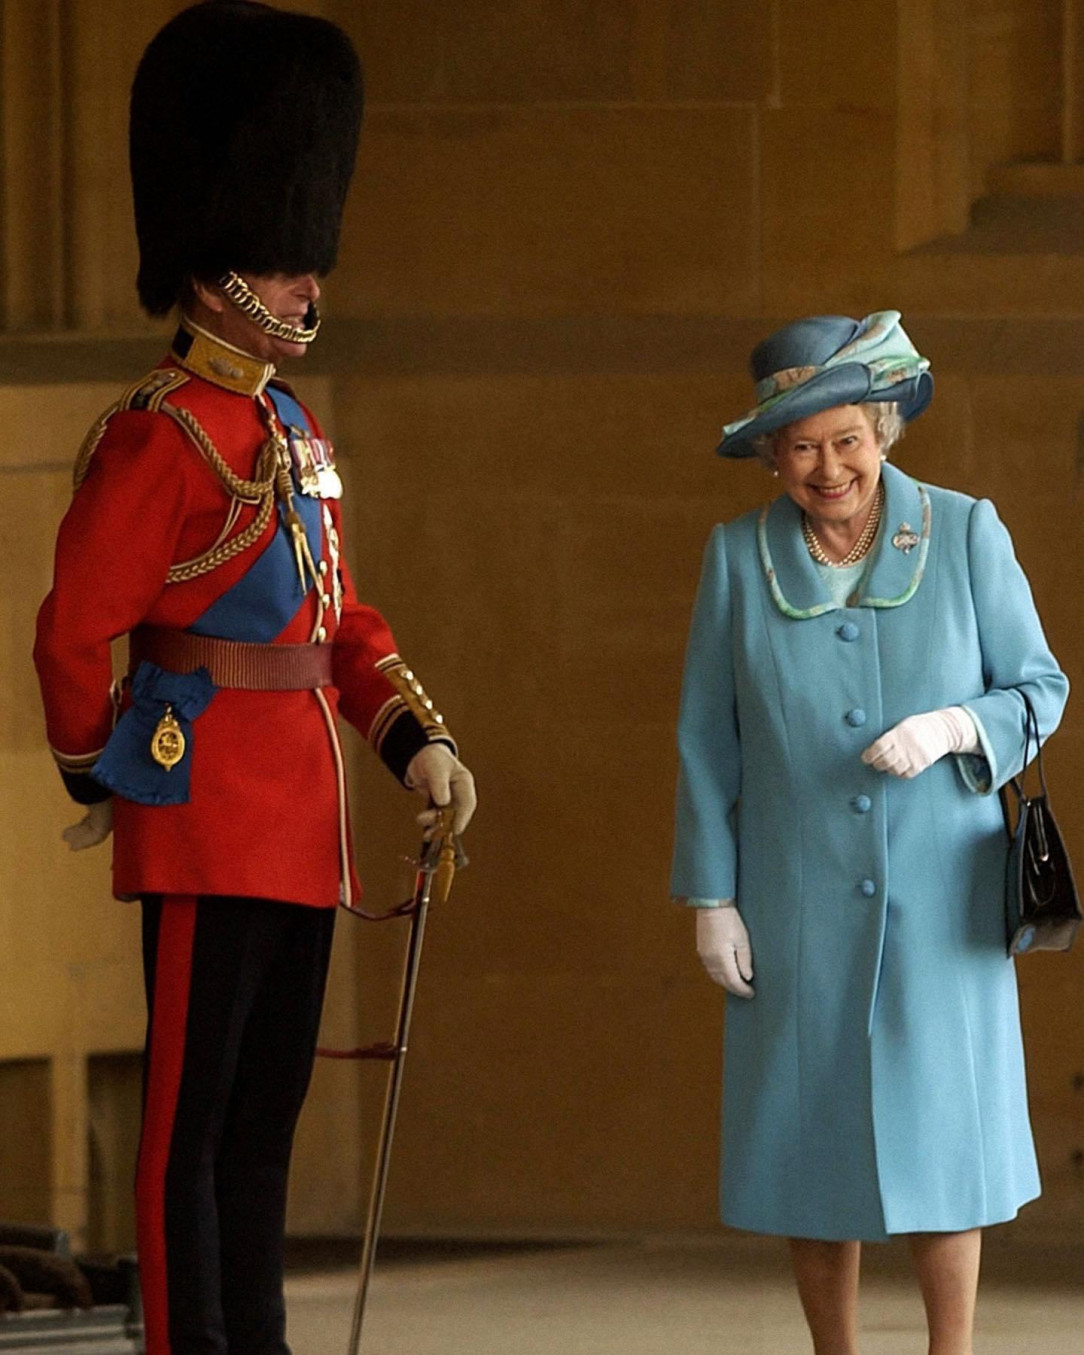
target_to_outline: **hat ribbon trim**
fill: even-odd
[[[845,357],[841,353],[822,365],[787,368],[773,374],[756,384],[755,393],[758,404],[762,406],[818,375],[856,362],[865,367],[869,375],[871,392],[879,388],[887,388],[919,375],[930,367],[929,361],[916,355],[892,355],[863,362],[851,355]]]

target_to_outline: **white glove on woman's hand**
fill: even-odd
[[[974,721],[965,708],[954,706],[906,718],[868,747],[861,755],[863,761],[877,770],[908,779],[915,777],[948,753],[969,753],[978,751],[980,745]]]
[[[85,818],[63,830],[62,836],[72,851],[78,851],[97,845],[106,840],[112,831],[113,819],[113,802],[110,798],[89,806]]]
[[[731,900],[722,901],[722,906],[697,908],[696,938],[698,955],[710,977],[732,994],[744,998],[754,998],[752,957],[748,932],[738,910]]]
[[[445,744],[433,743],[420,750],[411,760],[406,770],[405,781],[409,788],[427,797],[433,807],[417,815],[417,821],[425,830],[426,841],[430,837],[439,817],[437,809],[451,805],[453,809],[453,831],[459,835],[465,830],[476,808],[477,800],[473,775],[452,753]]]

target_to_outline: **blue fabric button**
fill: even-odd
[[[860,886],[861,893],[867,897],[872,897],[876,894],[877,890],[876,884],[872,879],[866,878],[861,881]]]
[[[855,641],[858,638],[860,633],[859,628],[855,623],[849,621],[840,625],[837,630],[837,634],[842,641],[849,642]]]
[[[847,723],[851,726],[857,728],[862,726],[866,723],[867,717],[866,712],[861,708],[854,708],[846,713],[845,718]]]
[[[872,802],[869,796],[861,794],[852,799],[851,804],[855,811],[860,814],[865,814],[869,812],[872,806]]]

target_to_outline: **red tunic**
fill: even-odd
[[[400,777],[413,753],[440,733],[417,720],[378,664],[395,660],[395,641],[381,614],[360,602],[332,532],[343,536],[339,501],[324,499],[320,541],[310,541],[325,591],[311,587],[299,610],[273,642],[332,644],[334,686],[317,691],[219,690],[194,725],[190,800],[180,805],[145,805],[114,797],[114,892],[120,897],[151,893],[255,896],[325,907],[354,900],[359,892],[351,857],[345,784],[335,718],[338,711],[375,745]],[[228,562],[190,580],[166,582],[170,567],[199,556],[217,541],[231,503],[222,479],[183,428],[163,409],[141,408],[137,386],[109,419],[59,531],[53,588],[40,609],[35,650],[50,745],[77,799],[103,798],[92,780],[85,795],[78,788],[114,726],[110,642],[142,624],[186,630],[247,571],[281,528],[277,511],[256,542]],[[267,431],[255,399],[181,371],[175,359],[158,369],[177,372],[180,383],[164,401],[193,415],[231,471],[252,479]],[[258,510],[245,503],[229,534],[243,530]],[[341,584],[341,615],[333,605],[336,576]]]

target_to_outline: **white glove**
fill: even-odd
[[[68,843],[70,850],[77,851],[98,845],[107,839],[112,832],[113,820],[113,802],[110,798],[90,805],[84,818],[77,823],[63,830],[62,837]]]
[[[949,753],[971,753],[979,750],[979,739],[974,720],[965,708],[955,706],[908,717],[880,737],[861,754],[862,761],[879,771],[909,779],[915,777]]]
[[[719,907],[697,907],[696,937],[698,955],[710,977],[732,994],[747,999],[754,997],[752,956],[748,932],[738,910],[731,900],[724,900]]]
[[[459,835],[466,829],[476,808],[477,800],[473,775],[452,753],[445,744],[431,743],[419,751],[411,760],[406,770],[405,781],[409,788],[427,797],[432,807],[417,815],[417,821],[426,831],[424,837],[428,840],[439,819],[438,809],[451,805],[453,809],[453,831]]]

